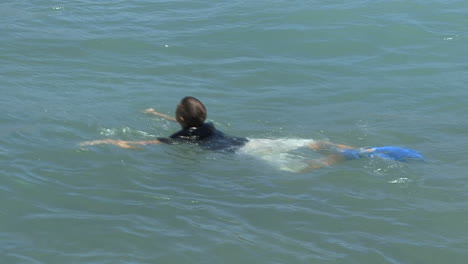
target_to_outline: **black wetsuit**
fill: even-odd
[[[235,151],[244,145],[249,140],[245,138],[227,136],[222,132],[216,129],[212,123],[204,123],[204,125],[200,127],[192,127],[183,129],[175,133],[168,138],[158,138],[158,140],[164,143],[170,144],[187,143],[197,144],[206,149],[212,150]]]

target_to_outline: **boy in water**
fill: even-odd
[[[310,161],[308,165],[299,170],[299,172],[304,172],[342,162],[346,160],[358,159],[365,156],[379,156],[396,160],[405,161],[405,158],[424,158],[418,152],[406,152],[413,150],[399,149],[395,153],[395,147],[389,147],[358,149],[345,145],[332,143],[327,141],[301,140],[294,140],[250,139],[228,136],[216,129],[212,123],[206,122],[207,112],[206,108],[201,101],[193,97],[184,97],[177,106],[175,119],[164,114],[156,112],[154,109],[150,108],[144,111],[147,113],[163,117],[172,121],[176,121],[181,125],[182,129],[172,135],[168,138],[157,138],[156,140],[142,141],[129,141],[108,139],[83,142],[79,145],[84,146],[103,144],[112,144],[124,148],[138,148],[138,145],[161,144],[174,144],[187,143],[200,145],[203,148],[211,150],[220,150],[233,152],[238,150],[243,153],[254,155],[265,160],[272,161],[278,161],[278,154],[285,153],[303,147],[307,147],[326,156],[325,158]],[[286,167],[281,167],[287,170],[292,170]],[[297,168],[293,171],[298,172]]]

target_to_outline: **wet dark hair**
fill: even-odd
[[[189,96],[182,99],[177,107],[176,111],[176,115],[177,121],[186,127],[199,127],[203,125],[206,119],[207,115],[207,111],[203,103],[197,99]],[[179,118],[182,117],[183,121]]]

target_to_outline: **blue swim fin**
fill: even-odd
[[[348,160],[352,160],[359,159],[363,157],[380,157],[386,159],[394,160],[403,162],[407,162],[408,160],[413,159],[423,160],[424,156],[417,151],[400,147],[390,146],[384,146],[382,147],[376,147],[360,149],[339,149],[340,153]]]
[[[415,159],[422,160],[424,159],[424,156],[417,151],[415,150],[392,146],[382,146],[384,147],[380,147],[370,148],[374,150],[374,151],[369,153],[370,156],[375,155],[388,159],[405,162],[411,159]]]

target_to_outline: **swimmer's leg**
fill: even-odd
[[[311,161],[305,168],[299,172],[309,172],[313,170],[341,163],[347,160],[352,160],[361,158],[363,153],[371,152],[374,150],[366,150],[355,148],[351,146],[342,144],[338,144],[332,143],[328,141],[317,141],[309,145],[311,149],[320,153],[325,154],[331,152],[335,152],[329,155],[325,158]]]
[[[344,156],[340,154],[333,154],[324,158],[316,160],[311,161],[307,166],[299,171],[300,172],[304,173],[312,171],[316,169],[318,169],[332,165],[338,164],[343,162],[346,160],[345,156]]]
[[[345,149],[355,149],[357,148],[348,145],[340,144],[333,143],[329,141],[323,141],[319,140],[321,141],[316,141],[310,144],[309,146],[312,150],[317,151],[324,150],[328,150],[332,148]]]

